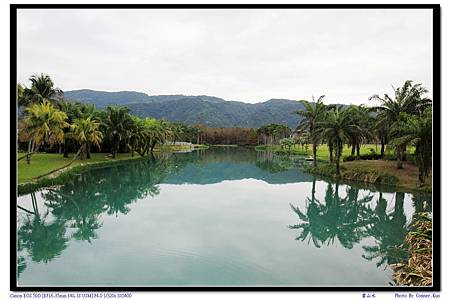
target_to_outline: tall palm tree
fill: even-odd
[[[103,138],[103,135],[99,128],[100,128],[100,123],[90,117],[84,119],[75,119],[72,128],[72,136],[80,145],[80,159],[88,158],[90,144],[96,146],[99,148]]]
[[[340,177],[340,161],[343,147],[344,143],[349,141],[352,135],[354,135],[361,131],[360,127],[352,122],[350,114],[348,110],[343,110],[341,106],[334,108],[334,110],[327,113],[325,119],[316,123],[315,134],[324,138],[329,141],[335,145],[335,153],[336,175],[338,177]]]
[[[129,129],[132,124],[132,120],[127,107],[116,107],[108,106],[105,114],[104,115],[103,125],[105,129],[105,133],[106,137],[110,140],[111,144],[111,153],[113,158],[115,158],[120,146],[121,142],[126,139]]]
[[[377,114],[374,121],[374,125],[375,133],[379,141],[380,141],[381,147],[380,153],[381,157],[384,157],[385,150],[385,146],[388,144],[389,126],[390,126],[384,119],[382,114]]]
[[[26,108],[26,115],[22,123],[22,127],[19,131],[19,139],[28,141],[28,148],[27,155],[20,158],[19,159],[27,158],[27,163],[31,163],[31,156],[44,142],[50,145],[62,143],[64,139],[64,129],[70,125],[66,121],[68,116],[63,112],[55,108],[48,100],[44,99],[42,103],[32,105]]]
[[[350,117],[353,124],[359,126],[360,130],[352,132],[350,136],[349,143],[351,147],[351,156],[355,155],[356,150],[356,159],[359,160],[360,158],[360,149],[362,144],[368,141],[373,139],[374,136],[372,132],[373,130],[373,119],[370,114],[370,110],[362,105],[357,106],[353,105],[348,108],[348,113]]]
[[[70,101],[62,100],[58,103],[59,105],[59,109],[64,112],[65,112],[68,118],[67,121],[69,124],[73,124],[74,120],[78,118],[81,118],[81,114],[80,107],[79,103],[72,102]],[[68,158],[70,149],[74,146],[76,142],[72,139],[72,132],[70,127],[66,127],[64,130],[64,144],[63,157]]]
[[[382,98],[378,95],[374,95],[369,98],[369,101],[373,99],[379,101],[382,105],[372,108],[378,112],[378,116],[379,122],[386,124],[390,128],[395,121],[397,120],[401,113],[407,113],[413,115],[421,115],[427,107],[431,107],[432,103],[431,99],[423,96],[429,91],[420,84],[415,84],[410,80],[406,80],[402,87],[394,88],[394,98],[392,98],[386,94]],[[397,155],[397,160],[406,160],[406,147],[402,148],[398,148]],[[398,163],[398,168],[402,168],[402,164]]]
[[[423,186],[432,164],[432,112],[431,108],[427,108],[420,117],[418,116],[413,116],[405,113],[401,113],[397,121],[393,123],[390,133],[391,140],[389,145],[398,150],[396,151],[398,152],[410,145],[415,146],[415,158],[419,169],[418,182],[419,186]],[[398,163],[401,164],[401,160],[398,159]]]
[[[300,100],[304,107],[304,110],[296,111],[296,114],[304,118],[300,122],[297,128],[300,130],[306,130],[309,134],[310,137],[313,144],[313,154],[314,166],[317,166],[317,148],[319,141],[319,137],[316,133],[317,123],[321,121],[327,109],[325,103],[324,105],[322,101],[325,95],[321,95],[315,103],[313,98],[313,102],[311,103],[305,100]]]
[[[40,75],[36,74],[32,75],[29,80],[31,81],[31,86],[30,91],[31,97],[31,102],[35,103],[39,103],[44,101],[45,99],[56,104],[56,100],[60,100],[62,98],[63,94],[62,90],[54,86],[53,82],[49,75],[41,73]]]

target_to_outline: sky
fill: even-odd
[[[311,10],[280,9],[276,10],[183,10],[179,9],[139,10],[60,10],[18,10],[17,56],[18,82],[28,85],[30,75],[37,73],[48,73],[61,90],[88,89],[107,91],[138,91],[153,95],[179,94],[216,96],[228,100],[256,103],[275,98],[298,100],[325,95],[325,103],[361,104],[372,105],[368,98],[374,94],[393,93],[392,86],[399,86],[408,79],[421,83],[432,92],[432,10]]]

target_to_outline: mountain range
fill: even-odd
[[[99,110],[111,105],[121,105],[126,106],[130,109],[132,114],[143,117],[152,117],[191,125],[202,124],[211,127],[230,127],[257,128],[272,123],[283,124],[295,128],[301,119],[295,112],[304,108],[300,102],[286,99],[271,99],[267,101],[253,104],[236,101],[229,101],[216,97],[202,95],[198,96],[174,95],[148,95],[144,93],[132,91],[108,92],[84,89],[80,90],[65,91],[64,96],[67,100],[94,104]]]

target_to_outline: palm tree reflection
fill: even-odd
[[[350,249],[365,236],[364,227],[368,223],[367,216],[368,214],[366,205],[371,199],[371,195],[358,199],[358,191],[350,187],[347,191],[347,196],[342,199],[339,195],[339,183],[335,184],[334,190],[332,184],[328,183],[325,196],[324,203],[322,203],[316,199],[314,191],[315,182],[313,182],[313,190],[312,197],[307,199],[307,203],[306,214],[302,213],[300,209],[290,204],[291,208],[297,215],[301,221],[299,224],[288,226],[292,229],[301,229],[301,234],[295,239],[305,241],[309,236],[308,243],[311,239],[315,246],[319,248],[325,245],[328,246],[335,243],[336,238],[343,247]]]
[[[101,216],[105,214],[113,215],[126,214],[130,211],[130,204],[147,196],[153,197],[159,193],[158,184],[162,182],[167,172],[173,172],[174,160],[151,160],[144,162],[129,163],[124,167],[119,166],[108,168],[106,172],[100,169],[83,173],[73,177],[62,186],[54,188],[48,188],[46,193],[41,193],[45,206],[45,214],[39,211],[35,193],[30,194],[32,210],[18,206],[23,217],[19,219],[17,251],[18,255],[17,266],[19,275],[26,269],[27,258],[37,262],[42,262],[46,263],[59,256],[66,248],[70,239],[85,241],[90,243],[98,237],[97,231],[102,227]]]
[[[64,223],[59,220],[50,221],[48,209],[43,215],[39,212],[34,192],[31,196],[33,206],[34,214],[25,216],[25,220],[18,230],[18,250],[26,249],[29,255],[33,261],[47,263],[56,257],[60,255],[67,246],[68,239],[66,236],[66,227]],[[25,259],[21,259],[19,262],[18,268],[23,270],[26,265]]]
[[[396,192],[395,197],[394,212],[388,213],[387,202],[380,191],[379,198],[375,207],[371,223],[366,227],[367,233],[375,239],[375,246],[363,246],[364,251],[367,253],[362,256],[370,261],[378,257],[377,267],[386,264],[393,264],[402,261],[407,257],[407,253],[400,248],[399,246],[404,240],[408,232],[407,225],[406,216],[404,212],[404,200],[405,194],[401,192]]]
[[[379,191],[379,196],[375,206],[371,205],[374,195],[373,193],[360,197],[359,189],[352,187],[347,188],[345,197],[339,197],[339,183],[335,183],[334,187],[328,182],[323,201],[319,201],[315,195],[316,181],[313,180],[311,196],[306,198],[306,208],[305,212],[290,203],[291,208],[300,220],[298,224],[289,226],[290,229],[300,230],[300,235],[295,239],[303,241],[308,240],[308,245],[312,241],[317,248],[334,244],[336,238],[344,248],[350,249],[367,237],[371,238],[372,245],[363,245],[362,247],[365,252],[362,257],[370,261],[377,259],[377,267],[386,264],[393,264],[406,259],[406,253],[399,247],[403,242],[408,232],[407,219],[404,210],[405,192],[395,192],[395,201],[393,210],[389,211],[387,200],[383,197],[383,193]],[[416,208],[416,212],[425,209],[430,209],[428,203],[431,197],[424,195],[419,196],[415,195],[413,199]]]

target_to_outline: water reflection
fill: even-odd
[[[102,238],[104,222],[108,216],[114,220],[130,214],[134,203],[148,201],[160,194],[162,184],[169,185],[204,185],[215,184],[227,181],[237,181],[249,178],[258,180],[259,187],[271,185],[311,183],[311,188],[304,197],[306,204],[303,209],[291,204],[292,209],[299,220],[298,224],[289,226],[294,230],[300,230],[296,240],[312,243],[316,248],[323,248],[335,244],[349,250],[361,242],[364,253],[363,257],[368,261],[375,260],[378,266],[387,263],[393,263],[402,257],[402,253],[397,253],[395,246],[402,242],[407,232],[407,221],[404,204],[405,193],[396,193],[393,208],[383,193],[377,191],[369,193],[366,187],[349,186],[338,183],[320,181],[301,171],[292,159],[242,148],[235,149],[219,148],[185,154],[160,154],[145,160],[129,162],[125,164],[94,169],[75,175],[63,185],[46,189],[20,197],[18,208],[17,270],[19,278],[34,262],[47,264],[61,256],[71,243],[95,248],[96,241]],[[413,195],[412,203],[416,211],[432,209],[429,195]],[[283,216],[282,212],[268,210],[264,213]],[[248,189],[249,193],[257,194],[257,190]],[[281,205],[280,211],[285,209],[286,202]],[[371,243],[365,244],[366,238],[370,238]],[[282,224],[280,231],[286,231]],[[264,199],[268,202],[273,199]]]
[[[166,153],[151,157],[147,160],[131,162],[126,164],[90,170],[74,176],[61,186],[48,188],[39,193],[44,202],[45,213],[40,214],[35,192],[23,197],[30,199],[32,211],[18,204],[18,209],[26,215],[19,220],[17,252],[19,253],[17,265],[20,274],[26,267],[25,253],[27,252],[32,261],[46,263],[59,256],[66,247],[70,239],[91,243],[100,236],[96,233],[102,226],[101,215],[105,214],[114,216],[127,215],[130,211],[130,205],[138,200],[158,195],[160,191],[159,183],[176,184],[192,183],[197,184],[207,184],[230,180],[246,178],[255,178],[272,182],[282,183],[298,181],[300,177],[309,178],[291,167],[291,172],[286,172],[288,168],[279,166],[280,162],[273,160],[260,164],[261,159],[255,152],[248,149],[242,148],[232,150],[224,148],[197,152],[189,154],[172,154]]]
[[[399,246],[404,240],[408,232],[406,216],[404,212],[404,203],[405,193],[401,192],[395,193],[395,200],[394,211],[390,213],[387,212],[387,201],[380,192],[376,207],[373,211],[373,217],[370,225],[366,229],[368,234],[376,239],[376,246],[362,246],[366,253],[363,257],[369,260],[378,259],[377,266],[380,266],[384,264],[392,264],[397,263],[407,258],[407,255]]]
[[[50,220],[49,215],[49,210],[47,210],[43,213],[39,212],[36,202],[36,198],[33,192],[31,196],[34,210],[32,214],[27,214],[23,223],[18,230],[18,252],[21,253],[23,249],[27,251],[33,261],[47,263],[60,254],[67,246],[68,240],[65,235],[66,231],[66,227],[64,223],[59,220]],[[21,257],[22,272],[26,265],[25,261]]]
[[[375,245],[361,245],[364,252],[363,257],[369,261],[376,260],[377,267],[397,263],[407,258],[407,254],[399,247],[403,242],[408,232],[408,224],[404,208],[405,192],[395,192],[395,198],[393,208],[389,207],[388,202],[381,191],[362,195],[361,191],[354,186],[350,186],[328,182],[324,198],[318,199],[315,192],[316,180],[312,182],[311,196],[306,198],[306,207],[303,211],[296,206],[290,204],[292,210],[297,216],[300,222],[295,225],[289,225],[289,229],[301,230],[296,240],[305,241],[309,244],[311,240],[316,248],[333,245],[337,240],[342,247],[350,249],[367,238]],[[426,209],[431,209],[431,196],[423,194],[413,195],[413,203],[416,213]],[[345,196],[340,196],[339,190],[345,188]],[[374,206],[374,196],[377,200]]]
[[[324,245],[328,246],[338,240],[343,247],[350,249],[366,235],[364,228],[368,223],[370,214],[366,204],[371,201],[371,195],[358,199],[358,190],[349,186],[345,198],[339,197],[339,184],[336,183],[334,189],[331,183],[328,183],[325,196],[324,203],[317,200],[315,194],[315,183],[313,183],[312,195],[307,200],[307,208],[305,214],[297,207],[290,204],[292,209],[297,215],[301,221],[299,224],[288,226],[292,229],[300,229],[302,233],[295,239],[304,241],[308,238],[308,243],[312,240],[315,246],[319,248]]]

